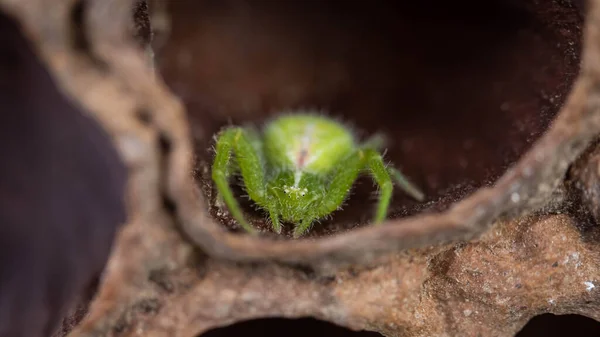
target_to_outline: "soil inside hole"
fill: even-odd
[[[197,148],[198,180],[212,201],[209,166],[212,160],[213,135],[226,124],[259,124],[282,109],[309,107],[319,108],[356,126],[362,137],[380,130],[390,138],[386,159],[394,163],[427,193],[427,202],[419,203],[397,190],[390,208],[390,217],[405,217],[424,211],[440,211],[482,186],[490,185],[517,160],[546,129],[564,101],[578,70],[582,19],[580,10],[569,1],[536,2],[503,0],[483,2],[465,0],[451,3],[439,0],[426,2],[299,1],[234,1],[168,1],[172,23],[170,39],[157,53],[158,67],[167,84],[186,104]],[[349,229],[369,222],[373,214],[374,188],[369,179],[360,179],[346,205],[334,218],[314,227],[310,236],[321,236]],[[262,213],[246,207],[256,226],[267,228]],[[212,214],[233,229],[235,222],[212,207]]]

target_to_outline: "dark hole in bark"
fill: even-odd
[[[136,0],[134,3],[133,8],[134,26],[133,35],[136,40],[141,48],[144,48],[152,42],[153,34],[149,16],[149,10],[147,1],[141,0]]]
[[[147,109],[139,109],[137,113],[137,116],[140,122],[145,125],[150,127],[153,122],[151,114]]]
[[[535,317],[529,321],[527,325],[515,336],[518,337],[557,337],[562,336],[585,337],[600,336],[600,323],[590,318],[579,315],[562,315],[544,314]]]
[[[97,57],[92,50],[85,22],[88,9],[88,4],[86,0],[79,0],[74,2],[71,8],[71,20],[70,24],[71,42],[72,48],[77,52],[79,52],[87,56],[92,63],[101,70],[107,70],[108,66],[105,61]]]
[[[172,23],[170,40],[157,52],[158,68],[174,92],[181,97],[187,107],[197,148],[198,180],[210,198],[212,194],[209,168],[212,158],[213,135],[226,124],[260,123],[282,109],[309,107],[321,108],[356,126],[361,136],[383,131],[390,139],[386,158],[397,166],[428,194],[426,203],[418,203],[397,189],[390,208],[390,218],[404,217],[425,211],[440,211],[479,188],[491,184],[522,156],[546,129],[564,101],[578,70],[582,15],[572,2],[492,1],[365,2],[361,1],[262,1],[168,1]],[[333,218],[314,227],[310,235],[325,235],[368,223],[373,215],[375,189],[369,179],[360,179],[343,211],[337,212]],[[250,203],[241,198],[256,226],[266,226],[263,213],[254,211]],[[214,206],[211,212],[225,225],[235,223],[227,216],[218,216]]]
[[[86,52],[86,53],[90,51],[90,43],[88,38],[86,35],[86,31],[84,23],[86,6],[87,4],[85,0],[79,0],[74,3],[71,10],[71,23],[72,43],[74,48],[79,51]]]
[[[281,336],[298,337],[303,337],[307,336],[316,337],[379,337],[383,336],[375,332],[359,331],[354,331],[323,321],[311,318],[295,319],[272,318],[268,319],[259,319],[241,322],[228,326],[207,331],[198,337],[229,337],[248,336],[277,337]]]

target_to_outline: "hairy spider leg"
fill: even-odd
[[[280,234],[281,232],[281,224],[279,220],[279,216],[276,210],[273,209],[275,208],[269,208],[269,214],[271,221],[273,230],[277,233]]]
[[[363,169],[367,169],[371,173],[372,177],[379,187],[380,191],[376,212],[373,222],[380,225],[386,217],[393,191],[393,176],[399,183],[401,188],[417,199],[422,200],[424,197],[423,193],[408,181],[400,171],[394,168],[387,168],[383,161],[382,155],[373,149],[367,148],[352,153],[348,158],[344,159],[344,165],[335,174],[329,186],[328,191],[319,207],[314,212],[308,216],[295,228],[294,237],[299,237],[309,228],[313,220],[327,215],[337,210],[343,202],[356,179]]]
[[[415,199],[422,202],[425,198],[424,194],[421,190],[408,180],[408,178],[402,174],[396,167],[389,166],[388,169],[389,174],[394,178],[400,188]]]
[[[376,224],[380,224],[386,218],[393,191],[392,177],[405,192],[414,198],[420,201],[424,200],[424,194],[405,177],[398,169],[391,167],[387,167],[384,163],[382,155],[373,149],[365,149],[364,152],[367,159],[367,168],[371,173],[374,179],[380,188],[380,194],[375,217],[373,222]]]
[[[264,207],[268,204],[265,189],[264,169],[261,158],[261,155],[253,145],[251,137],[242,128],[234,127],[222,132],[218,138],[216,144],[216,153],[214,162],[212,168],[212,177],[219,192],[232,215],[246,231],[253,233],[255,232],[254,228],[245,220],[241,209],[229,185],[228,180],[232,173],[231,166],[232,154],[234,154],[242,176],[246,190],[249,196],[254,202],[260,206]]]
[[[415,199],[419,201],[423,201],[425,197],[423,192],[408,179],[401,171],[396,168],[392,166],[388,166],[387,171],[397,183],[400,188],[408,194]],[[361,148],[366,149],[371,149],[381,151],[387,142],[386,138],[382,133],[377,133],[372,136],[365,141],[361,146]]]
[[[308,213],[302,221],[294,228],[294,238],[297,238],[306,232],[314,220],[324,217],[337,210],[343,202],[352,186],[365,164],[365,159],[361,150],[352,152],[341,161],[344,165],[339,165],[339,169],[333,174],[326,193],[321,202],[313,211]]]
[[[365,149],[368,148],[377,150],[381,151],[388,142],[388,141],[384,134],[382,133],[375,133],[362,143],[360,147]]]
[[[366,165],[376,183],[378,184],[380,189],[379,200],[377,205],[376,212],[373,222],[377,224],[381,223],[385,219],[393,193],[393,182],[385,165],[381,154],[371,149],[364,150],[364,155],[366,158]]]

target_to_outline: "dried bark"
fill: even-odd
[[[424,206],[407,206],[404,217],[396,216],[382,226],[357,226],[354,218],[350,227],[328,225],[332,232],[317,232],[310,238],[296,241],[264,235],[257,238],[227,230],[227,217],[218,221],[209,211],[215,209],[202,170],[206,168],[206,141],[218,127],[219,110],[193,102],[180,93],[183,102],[170,91],[186,85],[185,77],[170,77],[168,87],[161,76],[156,76],[143,46],[151,34],[132,35],[132,21],[134,1],[88,0],[82,5],[75,1],[42,0],[18,1],[3,0],[0,7],[20,21],[24,31],[66,96],[86,108],[112,137],[130,171],[128,197],[129,223],[121,232],[88,316],[71,332],[70,336],[194,336],[209,329],[256,317],[315,317],[353,329],[375,330],[389,336],[513,336],[531,317],[543,313],[576,313],[600,320],[598,285],[600,281],[596,195],[597,167],[592,148],[600,126],[598,95],[600,75],[600,1],[589,1],[583,34],[581,66],[572,86],[567,85],[570,75],[543,78],[544,84],[555,78],[566,95],[551,102],[557,113],[548,125],[530,124],[543,134],[532,144],[522,143],[511,155],[520,159],[507,170],[498,163],[498,176],[480,175],[477,188],[447,192],[428,183],[429,192],[440,194]],[[555,30],[578,30],[573,21],[545,23]],[[261,103],[248,109],[248,120],[260,120]],[[556,11],[556,5],[535,5],[532,1],[529,11]],[[565,46],[565,52],[574,65],[580,59],[577,51]],[[157,61],[164,77],[169,78],[169,64]],[[264,86],[265,93],[277,86],[277,80]],[[290,103],[284,99],[268,106]],[[567,169],[577,162],[565,181]],[[574,207],[582,203],[592,210]],[[486,187],[487,178],[496,182]],[[476,5],[466,2],[466,9]]]

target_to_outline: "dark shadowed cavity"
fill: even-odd
[[[291,337],[311,336],[318,337],[382,337],[379,333],[363,331],[354,331],[326,322],[310,318],[296,319],[270,318],[272,319],[260,319],[241,322],[220,328],[213,329],[206,332],[198,337],[228,337],[255,336],[272,337],[285,335]],[[545,314],[534,317],[515,337],[560,337],[564,336],[583,337],[591,337],[600,335],[600,324],[593,319],[578,315],[562,315]]]
[[[397,189],[390,208],[390,218],[400,218],[423,212],[440,211],[481,187],[491,185],[524,154],[547,128],[565,100],[578,71],[582,18],[580,10],[568,1],[435,1],[419,2],[382,1],[234,1],[168,1],[172,25],[169,40],[157,53],[158,66],[168,85],[185,103],[192,126],[197,158],[197,180],[211,201],[214,197],[209,167],[212,161],[213,135],[227,124],[260,124],[283,109],[320,108],[354,126],[360,138],[380,130],[389,137],[385,159],[394,163],[427,193],[425,203],[416,202]],[[335,213],[334,218],[314,227],[310,235],[325,235],[365,224],[372,218],[376,190],[369,178],[359,180],[343,211]],[[263,214],[253,210],[249,202],[243,203],[257,226],[266,226]],[[232,219],[212,207],[211,211],[224,225],[232,226]]]
[[[515,337],[560,337],[564,336],[581,337],[591,337],[600,336],[600,323],[590,318],[579,315],[562,315],[545,314],[534,317],[527,324]]]
[[[297,319],[271,318],[269,319],[260,319],[241,322],[228,326],[207,331],[198,337],[235,337],[250,336],[273,337],[287,336],[288,337],[303,337],[307,336],[316,337],[383,337],[376,332],[354,331],[323,321],[310,318]]]

